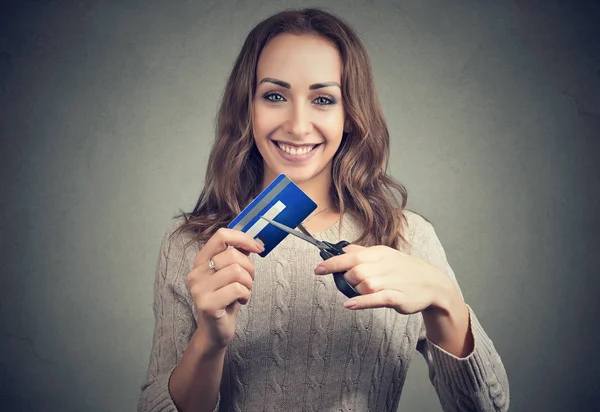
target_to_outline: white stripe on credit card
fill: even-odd
[[[274,218],[286,208],[286,205],[281,202],[282,201],[277,201],[268,211],[261,215],[269,219],[274,220]],[[269,224],[265,219],[260,219],[245,232],[250,235],[254,238]]]

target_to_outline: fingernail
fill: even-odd
[[[315,268],[314,273],[318,275],[322,275],[326,273],[326,270],[324,266],[320,265]]]
[[[257,238],[256,237],[255,241],[258,247],[261,251],[264,251],[265,247],[264,244],[261,239]]]
[[[343,303],[344,307],[349,309],[354,308],[357,304],[356,300],[349,300]]]

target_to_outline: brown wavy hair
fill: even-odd
[[[308,34],[317,35],[329,40],[338,48],[342,59],[342,98],[350,131],[343,135],[341,145],[332,161],[332,179],[331,196],[334,210],[342,215],[347,212],[362,222],[363,234],[354,242],[363,245],[386,245],[396,248],[403,237],[403,210],[406,204],[407,194],[403,186],[387,174],[389,151],[389,134],[375,90],[370,61],[364,46],[352,28],[341,19],[320,9],[309,8],[301,10],[286,10],[263,20],[249,33],[237,58],[227,81],[217,118],[215,138],[207,166],[205,185],[192,213],[181,213],[185,220],[179,229],[194,231],[196,240],[204,242],[214,234],[218,228],[226,226],[263,188],[263,160],[254,142],[252,131],[252,107],[256,86],[256,72],[259,56],[266,44],[277,35],[284,33],[299,35]]]

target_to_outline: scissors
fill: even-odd
[[[326,260],[334,256],[340,255],[345,253],[342,248],[347,246],[351,243],[343,240],[335,244],[324,241],[320,241],[316,239],[300,224],[298,227],[300,232],[287,226],[263,216],[260,217],[278,228],[284,231],[308,242],[320,249],[320,256],[325,260]],[[353,286],[348,283],[344,277],[344,272],[337,272],[333,274],[335,284],[339,291],[349,298],[350,298],[360,295]]]

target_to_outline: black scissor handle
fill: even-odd
[[[333,273],[334,281],[338,290],[342,292],[346,297],[350,298],[355,297],[360,295],[354,288],[352,285],[350,285],[344,277],[345,272],[337,272]],[[324,260],[326,260],[334,256],[340,255],[345,253],[342,248],[348,246],[350,243],[346,241],[341,241],[335,244],[332,244],[328,242],[323,242],[330,246],[328,250],[321,250],[320,255]]]

